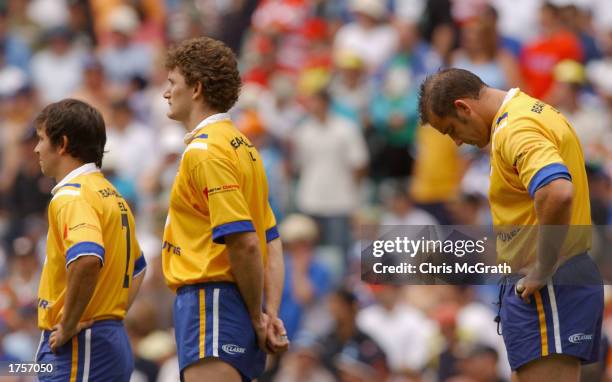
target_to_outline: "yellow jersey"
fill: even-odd
[[[590,248],[591,240],[588,229],[580,229],[591,225],[589,193],[582,148],[576,133],[564,116],[551,106],[531,97],[517,89],[512,89],[508,93],[493,122],[491,140],[491,170],[489,197],[494,227],[501,231],[497,236],[498,260],[507,262],[513,266],[513,271],[531,266],[535,261],[537,237],[537,228],[524,226],[536,226],[538,222],[535,209],[534,196],[536,191],[553,180],[561,178],[570,180],[573,185],[574,195],[571,211],[570,230],[562,249],[561,258],[567,258],[584,252]]]
[[[410,191],[414,201],[418,203],[434,203],[450,201],[457,197],[461,181],[462,167],[462,161],[455,143],[449,137],[442,134],[436,129],[425,126],[419,126],[417,132],[417,142],[416,147],[417,151]]]
[[[279,236],[274,215],[268,201],[268,185],[261,157],[248,139],[235,128],[226,112],[205,118],[189,135],[190,140],[183,154],[170,196],[169,210],[163,237],[162,256],[163,270],[166,282],[171,289],[175,290],[180,286],[211,281],[234,281],[224,240],[226,235],[241,232],[257,232],[264,264],[267,258],[266,243]]]
[[[125,317],[128,300],[128,292],[132,278],[144,270],[146,263],[135,236],[134,219],[127,203],[92,162],[76,169],[66,176],[52,191],[53,196],[48,207],[48,219],[49,227],[46,246],[46,256],[42,272],[38,295],[38,327],[47,331],[60,322],[63,313],[67,282],[67,270],[70,263],[83,256],[95,256],[99,258],[102,265],[94,292],[82,316],[80,321],[111,319],[121,319]]]

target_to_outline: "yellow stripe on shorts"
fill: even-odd
[[[200,324],[199,329],[200,327],[199,338],[199,358],[205,358],[205,345],[206,323],[206,318],[205,295],[205,289],[199,289],[199,314]]]
[[[72,339],[72,360],[71,365],[70,382],[76,382],[77,377],[78,365],[78,335],[75,335]]]
[[[544,309],[541,295],[539,291],[536,291],[534,294],[537,308],[540,328],[541,339],[542,357],[547,356],[549,353],[548,345],[547,332],[545,313]]]

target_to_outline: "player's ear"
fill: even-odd
[[[68,138],[66,135],[62,135],[62,140],[59,145],[58,150],[59,148],[59,153],[60,155],[64,154],[68,152],[68,142],[69,144]]]
[[[203,98],[203,87],[201,82],[199,81],[198,80],[193,88],[193,91],[192,98],[195,99],[202,95]]]
[[[458,99],[454,101],[454,105],[457,111],[458,112],[462,112],[466,114],[469,114],[471,110],[469,106],[465,101],[461,99]]]

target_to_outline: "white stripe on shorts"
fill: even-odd
[[[555,343],[555,347],[556,353],[562,353],[562,349],[560,333],[559,324],[559,319],[557,306],[556,299],[553,286],[550,281],[547,285],[552,314],[553,324],[553,328]]]
[[[219,288],[214,288],[213,297],[213,343],[212,345],[213,357],[219,357],[218,351],[219,343],[218,344],[219,336],[219,292],[220,292]]]
[[[87,328],[85,334],[85,339],[84,362],[84,369],[82,382],[88,382],[89,374],[90,370],[91,350],[91,328]]]

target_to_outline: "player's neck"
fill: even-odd
[[[70,156],[62,160],[59,164],[56,172],[54,176],[53,176],[57,184],[58,183],[63,180],[66,176],[76,169],[86,164],[77,159]]]
[[[507,92],[503,90],[492,88],[485,88],[484,92],[481,96],[483,103],[482,114],[482,118],[486,121],[491,125],[494,119],[502,105],[506,96]]]
[[[193,131],[201,121],[215,114],[219,113],[218,111],[205,107],[199,107],[193,109],[189,116],[188,120],[183,123],[187,131]]]

